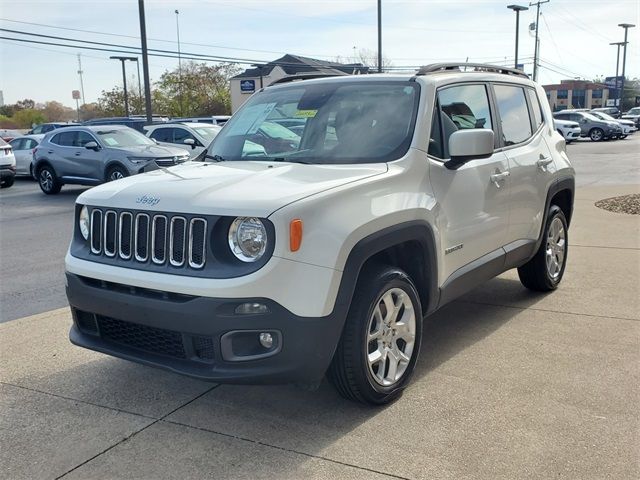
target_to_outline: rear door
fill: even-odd
[[[556,170],[550,151],[545,140],[549,133],[535,89],[519,85],[494,83],[493,88],[499,121],[502,149],[508,159],[511,184],[509,207],[509,223],[506,243],[511,244],[509,250],[521,245],[525,249],[524,243],[534,243],[538,238],[543,220],[546,196]]]
[[[507,159],[504,153],[498,150],[489,158],[469,161],[456,170],[448,170],[443,163],[449,158],[448,141],[451,134],[460,129],[479,128],[494,129],[495,119],[490,107],[488,86],[483,83],[471,83],[445,87],[438,90],[437,97],[438,102],[430,144],[430,175],[433,190],[440,208],[437,221],[444,254],[441,281],[458,278],[469,270],[480,269],[485,266],[496,267],[496,271],[487,272],[487,278],[497,274],[502,266],[503,254],[501,247],[505,244],[508,224],[509,186],[510,182]]]

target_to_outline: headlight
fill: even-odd
[[[228,240],[231,251],[238,259],[244,262],[254,262],[260,259],[265,253],[267,244],[267,234],[266,229],[263,223],[260,219],[252,217],[238,217],[232,223],[229,229]]]
[[[137,164],[147,163],[153,159],[150,157],[141,157],[129,156],[127,157],[132,163]]]
[[[90,220],[88,208],[85,206],[83,206],[80,212],[79,221],[79,227],[82,237],[87,241],[89,237],[90,225]]]

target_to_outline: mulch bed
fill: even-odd
[[[605,199],[596,202],[595,206],[611,212],[640,215],[640,194],[631,194],[622,196]]]

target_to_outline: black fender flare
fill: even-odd
[[[428,303],[422,307],[425,312],[430,313],[436,309],[439,300],[438,277],[438,267],[434,231],[427,221],[415,220],[394,225],[383,229],[361,239],[351,250],[346,261],[335,304],[334,311],[340,310],[345,312],[345,317],[354,295],[355,287],[364,264],[375,255],[391,247],[410,241],[416,241],[423,249],[427,267],[427,275],[426,282]]]

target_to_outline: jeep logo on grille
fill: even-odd
[[[160,199],[161,198],[145,195],[144,195],[137,198],[136,201],[137,204],[141,204],[149,206],[153,206],[159,203]]]

